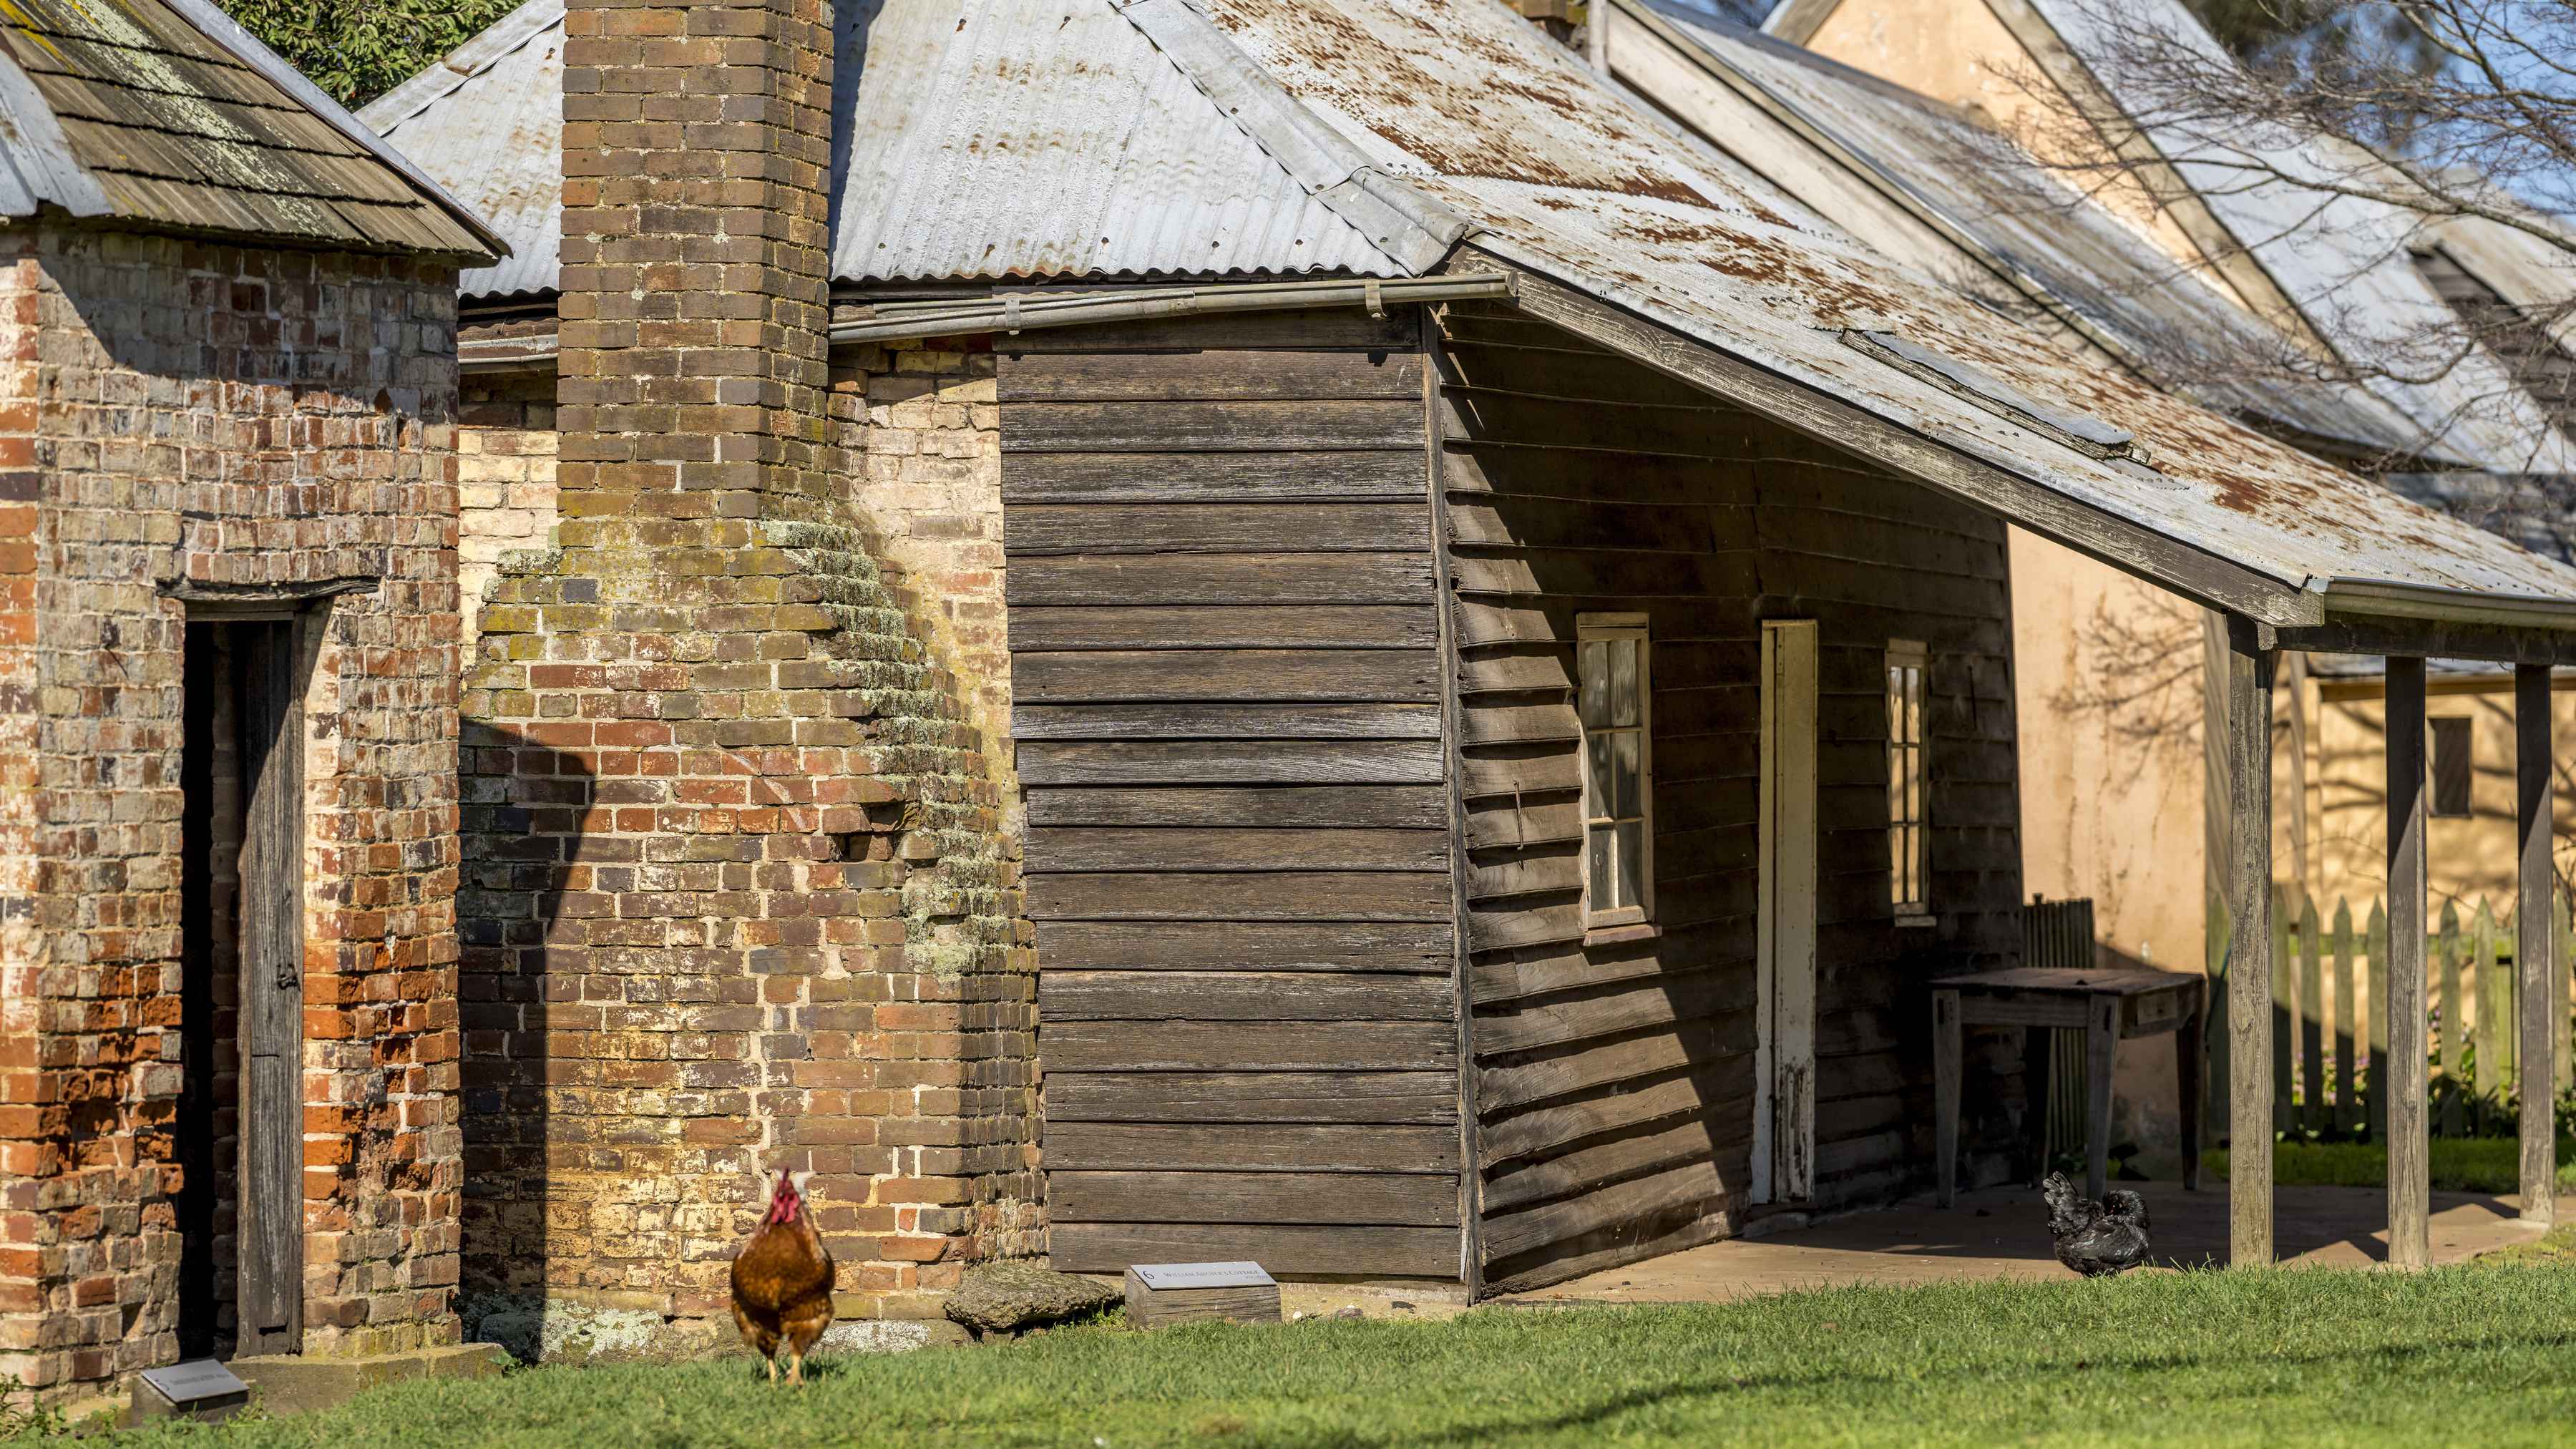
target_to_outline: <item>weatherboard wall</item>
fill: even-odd
[[[1464,802],[1465,901],[1484,1280],[1495,1289],[1528,1287],[1737,1231],[1747,1221],[1755,1040],[1761,621],[1799,617],[1819,621],[1819,957],[1816,1209],[1890,1197],[1930,1172],[1928,975],[2006,963],[2017,948],[2018,845],[2006,542],[2002,523],[1504,308],[1451,308],[1443,316],[1434,425],[1459,695],[1455,766]],[[1589,611],[1645,613],[1651,629],[1655,909],[1652,930],[1585,934],[1582,908],[1579,731],[1573,703],[1575,617]],[[1934,926],[1898,929],[1889,905],[1883,657],[1892,637],[1928,643]],[[2005,1140],[2003,1113],[2019,1106],[2018,1042],[1995,1037],[1970,1064],[1971,1143]]]
[[[1026,334],[996,339],[1016,766],[1027,809],[1026,891],[1037,935],[1051,1255],[1059,1269],[1115,1272],[1136,1261],[1252,1259],[1281,1274],[1456,1278],[1461,1259],[1454,907],[1419,314],[1278,314]]]

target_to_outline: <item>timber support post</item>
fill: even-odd
[[[2277,655],[2269,627],[2231,617],[2226,692],[2231,852],[2229,879],[2233,919],[2228,970],[2231,1261],[2232,1266],[2263,1266],[2273,1262],[2272,1061],[2273,961],[2271,853],[2271,683]]]
[[[2420,657],[2386,657],[2385,689],[2388,921],[2387,1001],[2372,1008],[2385,1013],[2386,1061],[2373,1063],[2374,1092],[2386,1099],[2389,1266],[2417,1271],[2429,1267],[2429,1149],[2427,1103],[2427,911],[2425,763],[2425,661]]]
[[[2554,953],[2551,920],[2554,799],[2552,769],[2552,668],[2526,662],[2515,669],[2519,870],[2516,910],[2518,996],[2521,1220],[2545,1228],[2554,1225],[2554,1162],[2555,1017],[2564,1016],[2566,992]]]

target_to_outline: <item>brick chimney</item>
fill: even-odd
[[[848,452],[826,409],[831,27],[824,0],[570,0],[567,18],[556,548],[503,559],[467,681],[464,947],[468,1171],[465,1313],[658,1314],[674,1351],[730,1340],[725,1267],[755,1217],[754,1167],[812,1168],[820,1224],[839,1262],[842,1316],[935,1317],[964,1260],[1037,1246],[1033,956],[981,744],[877,563]]]

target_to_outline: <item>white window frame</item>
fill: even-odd
[[[1904,928],[1934,924],[1929,893],[1928,649],[1920,640],[1892,639],[1887,644],[1882,678],[1888,719],[1887,742],[1890,874],[1890,903],[1896,924]],[[1905,738],[1900,671],[1912,671],[1913,738]]]
[[[1580,848],[1584,886],[1584,919],[1586,931],[1645,924],[1653,918],[1654,878],[1651,646],[1647,615],[1640,613],[1586,613],[1578,615],[1574,700],[1579,728],[1578,761],[1582,782],[1582,830]],[[1583,719],[1582,699],[1584,662],[1589,644],[1619,640],[1633,641],[1637,651],[1637,724],[1597,727],[1622,733],[1633,730],[1638,740],[1637,815],[1617,817],[1610,813],[1614,803],[1598,799],[1600,783],[1594,776],[1592,742],[1596,727]],[[1597,825],[1611,826],[1614,853],[1617,823],[1635,819],[1640,840],[1637,902],[1596,909],[1596,883],[1592,873],[1592,834]]]

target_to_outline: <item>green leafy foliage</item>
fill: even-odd
[[[518,0],[217,0],[234,19],[342,104],[356,108],[400,84],[516,8]]]

